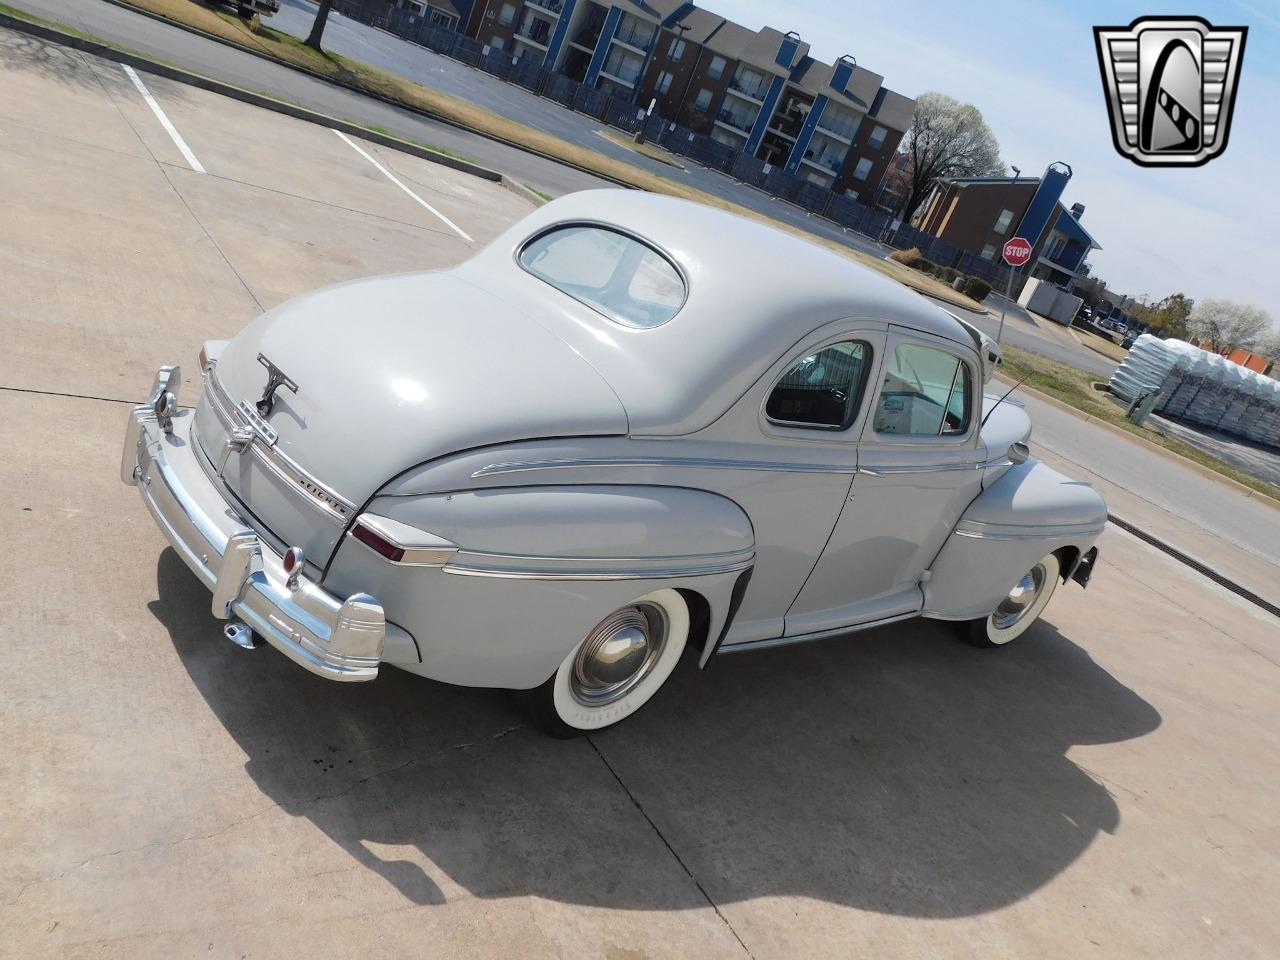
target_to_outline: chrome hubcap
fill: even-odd
[[[611,703],[625,696],[651,672],[665,645],[667,634],[666,618],[661,608],[648,602],[622,608],[600,623],[589,635],[580,647],[570,680],[570,690],[575,699],[584,705],[599,706]]]
[[[1005,630],[1013,626],[1023,619],[1043,590],[1047,581],[1046,571],[1043,563],[1037,563],[1013,588],[996,609],[992,616],[993,625],[998,629]]]

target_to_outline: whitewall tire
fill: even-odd
[[[1054,593],[1061,574],[1061,565],[1057,554],[1049,554],[1039,561],[1011,587],[1010,592],[989,616],[968,622],[967,638],[973,645],[984,648],[1005,646],[1025,633],[1039,617]]]
[[[535,723],[547,733],[564,738],[578,736],[614,725],[634,713],[656,693],[673,671],[683,655],[690,629],[690,610],[678,591],[666,588],[645,595],[607,616],[568,654],[554,675],[542,685],[526,694]]]

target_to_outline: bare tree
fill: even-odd
[[[1223,351],[1238,347],[1248,349],[1255,345],[1261,336],[1271,328],[1270,316],[1260,308],[1227,300],[1204,300],[1197,303],[1187,319],[1187,332],[1204,343],[1212,344],[1216,349]]]
[[[319,6],[310,33],[304,43],[318,51],[321,51],[321,39],[325,29],[333,0],[319,0]]]
[[[930,189],[942,178],[969,176],[1000,176],[1005,174],[1005,166],[1000,160],[998,142],[977,108],[941,93],[930,91],[918,96],[913,124],[899,149],[905,154],[905,168],[908,189],[902,212],[903,217],[909,217],[921,203]]]

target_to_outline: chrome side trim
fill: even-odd
[[[385,563],[401,566],[441,567],[458,552],[459,547],[446,539],[395,520],[369,513],[361,515],[346,536],[377,555]],[[400,560],[394,560],[380,553],[361,541],[355,534],[355,527],[363,527],[404,552]]]
[[[704,469],[726,469],[771,472],[792,472],[846,474],[854,472],[854,465],[791,463],[783,461],[756,461],[707,458],[659,457],[621,457],[617,458],[574,458],[520,461],[490,464],[472,473],[472,479],[498,475],[542,470],[584,468],[682,467]]]
[[[916,474],[950,472],[965,470],[982,470],[995,467],[1012,465],[1013,461],[1007,456],[1002,455],[985,461],[948,464],[909,465],[877,467],[859,467],[857,473],[870,476],[882,476],[904,474]]]
[[[299,488],[304,495],[301,499],[332,520],[346,523],[356,512],[358,506],[315,478],[274,445],[269,446],[255,433],[245,446],[256,459],[282,480]],[[215,362],[211,361],[205,369],[206,394],[215,413],[238,442],[243,438],[243,431],[255,429],[246,416],[231,400],[217,378]],[[230,448],[218,452],[224,464]]]
[[[474,564],[449,562],[442,569],[444,573],[462,576],[469,576],[524,580],[585,581],[650,580],[708,576],[740,572],[754,564],[754,551],[751,556],[739,561],[697,565],[620,569],[606,571],[556,568],[521,568],[487,567]]]
[[[954,535],[973,539],[1002,541],[1044,539],[1065,539],[1096,536],[1101,533],[1105,525],[1089,524],[1044,525],[1030,526],[1011,524],[996,524],[970,520],[963,520],[955,527]]]

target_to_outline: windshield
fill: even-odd
[[[551,230],[529,242],[520,253],[519,262],[529,272],[569,295],[591,306],[616,322],[630,327],[651,328],[670,320],[682,306],[686,293],[685,283],[673,264],[652,248],[622,233],[596,226],[576,225]]]

